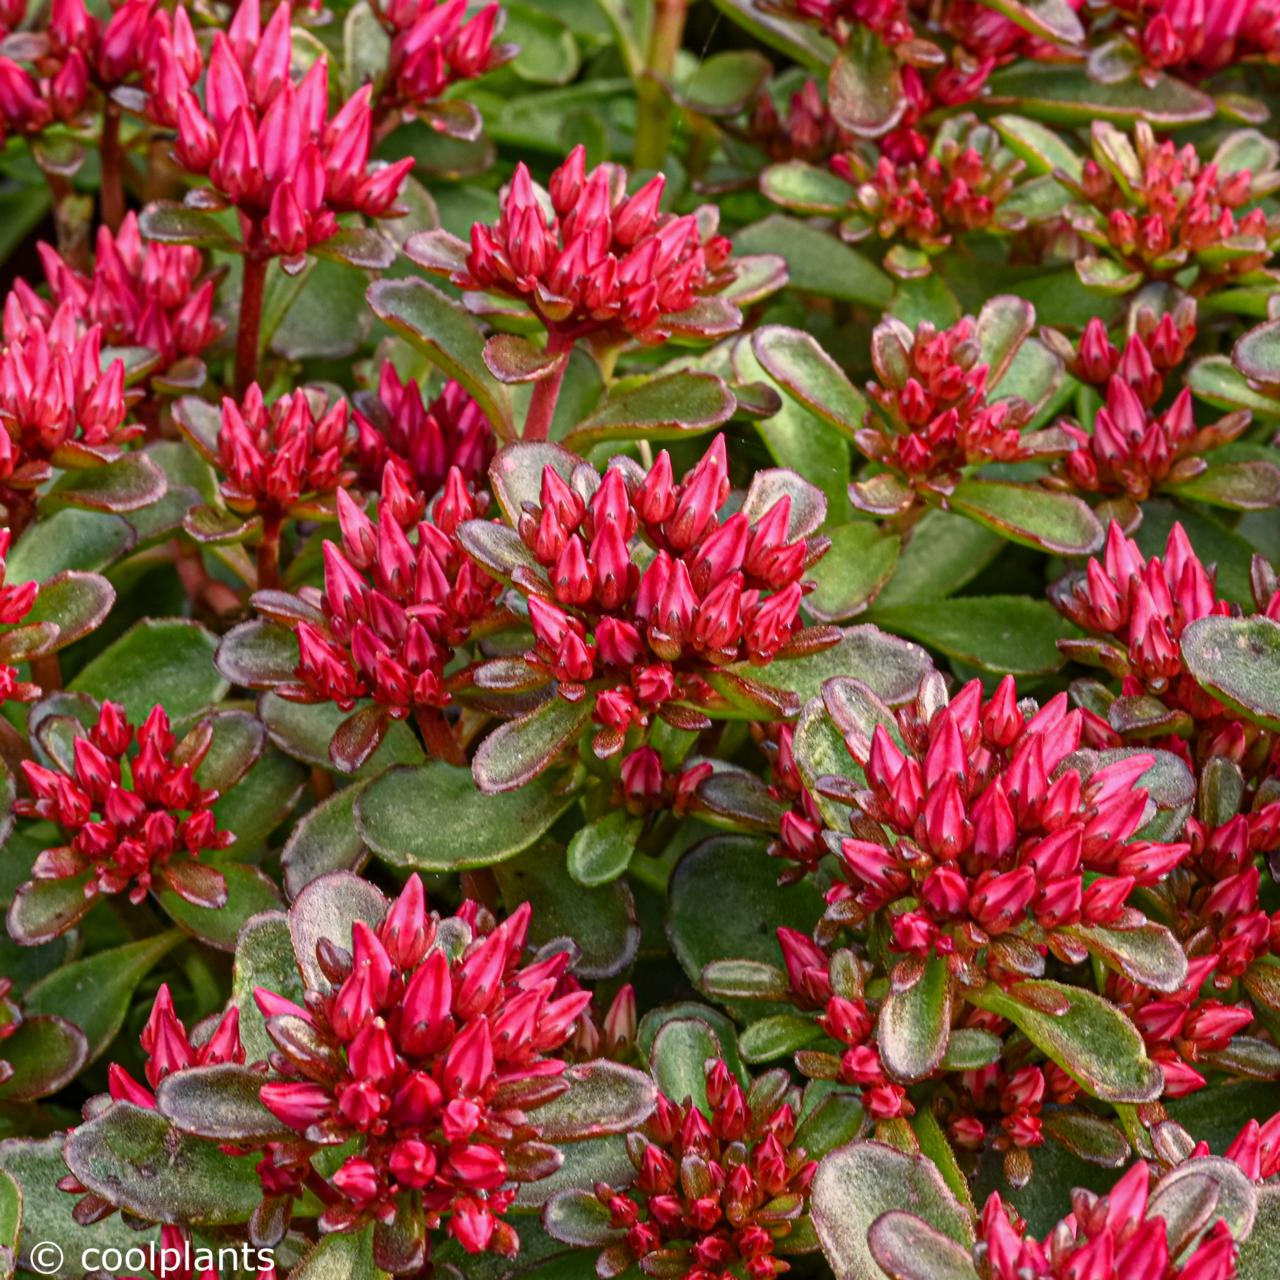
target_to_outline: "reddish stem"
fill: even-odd
[[[460,768],[466,764],[465,755],[449,723],[438,709],[419,706],[414,713],[414,718],[429,756]]]
[[[569,362],[568,353],[572,346],[572,340],[552,331],[548,336],[546,351],[549,355],[565,355],[552,373],[535,384],[530,401],[522,438],[527,441],[542,441],[547,439],[553,421],[558,400]]]
[[[62,672],[59,655],[55,652],[31,659],[30,666],[32,680],[46,696],[63,688]]]
[[[101,218],[113,234],[118,231],[125,215],[126,207],[123,173],[123,154],[120,144],[120,129],[121,117],[120,108],[108,98],[104,107],[100,146],[101,172],[100,197]]]
[[[243,397],[250,385],[257,380],[260,331],[265,283],[269,257],[256,248],[257,228],[255,224],[246,237],[235,361],[236,389],[237,400]]]
[[[282,523],[282,516],[277,512],[269,512],[262,515],[262,534],[257,549],[257,589],[262,590],[279,588],[280,583],[280,546]]]

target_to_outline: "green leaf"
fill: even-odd
[[[1206,121],[1216,113],[1213,99],[1182,81],[1160,73],[1150,85],[1135,78],[1107,85],[1089,79],[1082,66],[1049,64],[1025,61],[998,70],[988,79],[989,103],[998,106],[1013,105],[1025,114],[1056,125],[1088,125],[1095,120],[1105,120],[1122,125],[1144,120],[1157,130]]]
[[[56,1184],[68,1175],[62,1151],[67,1137],[62,1131],[44,1139],[19,1138],[0,1142],[0,1167],[15,1180],[22,1192],[22,1213],[19,1258],[25,1268],[38,1274],[58,1276],[66,1280],[80,1280],[86,1270],[81,1262],[85,1250],[115,1248],[121,1250],[158,1244],[159,1228],[124,1220],[118,1213],[81,1226],[72,1216],[78,1198],[61,1190]],[[61,1254],[61,1261],[48,1247],[32,1258],[36,1244],[56,1245]]]
[[[84,891],[89,876],[87,872],[77,876],[55,880],[29,880],[21,885],[14,894],[7,916],[8,935],[21,946],[34,946],[58,936],[77,923],[97,903],[95,898],[86,898]]]
[[[821,913],[821,894],[808,880],[784,888],[777,885],[777,866],[764,853],[764,842],[754,837],[718,835],[696,844],[678,863],[670,883],[666,932],[675,956],[692,982],[699,984],[705,965],[728,956],[777,964],[781,958],[775,931],[784,925],[808,933]],[[712,912],[706,908],[712,903],[718,904]]]
[[[347,717],[334,703],[304,704],[291,702],[273,693],[266,693],[259,700],[259,715],[273,743],[287,754],[305,763],[332,770],[334,766],[329,754],[329,744],[334,734]],[[372,778],[391,765],[421,763],[424,757],[421,747],[410,729],[402,722],[392,722],[375,754],[352,776],[358,779]]]
[[[567,870],[574,881],[588,887],[609,883],[625,873],[635,851],[637,841],[644,827],[643,818],[630,815],[625,809],[615,809],[578,830],[569,843],[567,854]]]
[[[1004,539],[984,526],[964,517],[938,509],[929,509],[915,525],[899,553],[893,575],[877,598],[878,606],[885,608],[943,598],[957,592],[985,568],[1004,547]]]
[[[357,1233],[334,1233],[323,1236],[310,1250],[294,1270],[289,1273],[289,1280],[385,1280],[386,1274],[374,1264],[372,1243],[373,1227],[368,1227]]]
[[[769,46],[775,48],[811,71],[824,71],[830,64],[835,53],[833,43],[812,27],[796,22],[784,14],[770,12],[751,0],[714,0],[716,7],[730,18],[732,22]]]
[[[582,979],[594,980],[616,976],[634,961],[641,940],[634,899],[625,879],[588,889],[574,884],[565,874],[563,854],[556,848],[535,848],[496,866],[494,872],[508,910],[526,901],[532,904],[534,916],[530,926],[530,941],[536,946],[563,938],[572,938],[580,953],[573,972]]]
[[[129,719],[139,725],[155,705],[163,705],[172,720],[182,720],[223,698],[229,686],[214,668],[213,657],[217,642],[212,634],[195,622],[177,619],[142,620],[90,662],[68,686],[73,691],[86,693],[100,701],[111,700],[122,704]]]
[[[805,609],[818,621],[845,621],[864,611],[875,599],[895,570],[901,540],[895,535],[882,533],[875,522],[860,520],[828,530],[832,549],[809,571],[809,577],[818,585],[805,601]]]
[[[875,606],[876,623],[894,632],[900,632],[948,656],[992,672],[1018,674],[1043,674],[1059,670],[1067,660],[1057,647],[1057,640],[1077,634],[1074,628],[1048,603],[1023,596],[997,596],[993,597],[965,597],[886,608]]]
[[[727,50],[703,58],[697,62],[691,74],[677,83],[672,94],[682,106],[701,114],[715,117],[735,115],[744,109],[758,94],[772,73],[772,66],[764,55],[754,50]]]
[[[54,1094],[71,1082],[87,1062],[88,1043],[84,1033],[77,1027],[59,1016],[43,1014],[27,1017],[3,1043],[3,1054],[13,1073],[0,1086],[0,1100],[29,1101]]]
[[[369,304],[378,317],[422,350],[442,371],[462,384],[476,401],[500,438],[510,440],[516,435],[509,390],[490,375],[483,358],[485,340],[478,327],[461,306],[424,281],[413,279],[376,281],[368,291]]]
[[[1040,488],[1001,481],[966,479],[959,483],[948,501],[949,507],[978,521],[1014,542],[1063,555],[1086,555],[1101,546],[1103,533],[1096,516],[1081,500],[1071,495],[1048,492]]]
[[[1236,343],[1231,354],[1231,363],[1246,379],[1259,383],[1265,388],[1275,388],[1280,382],[1280,320],[1271,320],[1248,331]]]
[[[663,1023],[655,1036],[649,1052],[650,1067],[660,1092],[679,1106],[689,1099],[705,1116],[712,1114],[706,1091],[705,1068],[707,1062],[722,1057],[722,1047],[711,1027],[703,1020],[696,1018],[673,1018]]]
[[[538,85],[563,85],[572,82],[578,74],[580,63],[578,48],[571,29],[556,17],[525,4],[504,5],[507,21],[503,33],[504,39],[512,41],[520,50],[511,64],[511,70],[521,79]]]
[[[1109,967],[1144,986],[1159,992],[1175,992],[1185,983],[1187,974],[1187,957],[1182,947],[1168,929],[1160,925],[1149,922],[1134,929],[1110,929],[1102,926],[1083,924],[1068,927],[1063,930],[1083,943]]]
[[[185,932],[220,950],[233,951],[241,928],[254,916],[283,906],[283,898],[274,883],[256,867],[222,861],[215,865],[226,880],[227,900],[223,907],[213,908],[193,905],[165,885],[156,889],[156,897],[167,913]]]
[[[868,1246],[877,1263],[890,1280],[977,1280],[977,1272],[967,1249],[929,1225],[913,1214],[899,1210],[892,1210],[883,1214],[872,1223],[868,1235]]]
[[[241,1038],[248,1062],[263,1061],[274,1051],[274,1044],[267,1035],[264,1022],[253,998],[254,988],[260,986],[300,1004],[304,995],[287,920],[282,912],[270,912],[248,921],[242,929],[237,944],[233,969],[231,1003],[239,1010]]]
[[[1239,461],[1211,462],[1207,469],[1189,481],[1170,488],[1166,491],[1177,497],[1235,510],[1252,511],[1269,510],[1280,505],[1280,466],[1268,460],[1255,459]]]
[[[762,193],[775,203],[798,212],[816,214],[832,214],[844,209],[854,196],[854,189],[849,183],[831,171],[800,160],[793,160],[769,166],[761,173],[760,184]]]
[[[27,528],[12,549],[7,560],[6,581],[17,584],[28,581],[45,581],[63,570],[94,571],[104,569],[129,550],[136,538],[131,526],[118,515],[68,508],[44,516]]]
[[[798,219],[776,213],[739,231],[734,239],[736,252],[746,254],[771,253],[780,255],[786,262],[790,285],[797,291],[878,308],[887,307],[894,296],[893,280],[870,260],[833,236]]]
[[[946,1051],[950,1031],[952,996],[950,979],[944,957],[932,956],[913,985],[904,989],[891,988],[882,1005],[877,1025],[876,1037],[882,1061],[890,1076],[902,1083],[913,1083],[929,1076],[937,1069]]]
[[[1240,1245],[1236,1262],[1237,1274],[1240,1280],[1266,1280],[1280,1273],[1280,1186],[1264,1185],[1256,1189],[1257,1209],[1253,1227],[1248,1236]]]
[[[1181,641],[1182,657],[1192,677],[1211,695],[1251,721],[1273,730],[1280,730],[1280,623],[1261,615],[1243,618],[1211,617],[1198,620],[1184,630]]]
[[[785,392],[827,424],[849,436],[861,426],[868,409],[866,398],[855,389],[845,373],[810,334],[782,326],[767,326],[753,334],[752,349],[759,362]]]
[[[42,507],[72,507],[110,513],[126,513],[136,511],[157,502],[165,496],[168,484],[164,473],[146,453],[130,453],[107,465],[88,469],[63,472],[42,500]]]
[[[261,1073],[247,1066],[231,1063],[191,1067],[166,1076],[157,1088],[156,1097],[158,1111],[184,1133],[199,1137],[222,1140],[249,1139],[276,1139],[288,1137],[292,1131],[272,1114],[260,1101],[259,1093],[263,1080]]]
[[[364,227],[346,227],[309,247],[309,252],[325,259],[363,271],[383,271],[392,266],[396,259],[396,247],[380,230]]]
[[[80,1028],[86,1037],[88,1060],[92,1061],[108,1047],[124,1023],[136,987],[155,965],[184,938],[180,931],[171,929],[152,937],[105,950],[63,966],[35,984],[23,996],[23,1008],[29,1014],[54,1014]]]
[[[22,622],[23,628],[46,623],[52,624],[58,629],[49,646],[50,650],[60,650],[93,631],[106,619],[116,598],[115,590],[106,579],[97,574],[74,571],[65,571],[44,582],[33,606]]]
[[[812,1185],[811,1214],[826,1258],[841,1280],[884,1280],[884,1274],[872,1254],[868,1238],[871,1226],[882,1214],[909,1205],[918,1218],[966,1251],[975,1241],[970,1215],[951,1194],[934,1164],[924,1156],[911,1156],[878,1142],[855,1142],[830,1152],[822,1161]]]
[[[1280,401],[1254,389],[1226,355],[1204,356],[1193,363],[1187,375],[1187,384],[1198,398],[1215,407],[1228,411],[1247,409],[1256,414],[1274,416],[1280,413]],[[1280,380],[1280,368],[1274,376]]]
[[[479,792],[468,770],[433,761],[419,768],[393,767],[372,782],[355,801],[356,830],[370,849],[392,865],[415,870],[441,872],[492,865],[514,856],[538,840],[573,801],[572,795],[558,795],[554,781],[543,776],[520,788],[497,795]],[[447,823],[438,819],[447,813]]]
[[[1083,42],[1085,33],[1079,18],[1068,0],[981,0],[989,7],[996,10],[1032,34],[1050,43],[1074,45]]]
[[[657,1102],[657,1089],[648,1075],[632,1067],[604,1059],[570,1065],[558,1078],[570,1087],[550,1102],[536,1109],[536,1121],[542,1138],[550,1143],[579,1141],[628,1132],[639,1127],[652,1112]]]
[[[472,771],[477,786],[488,796],[521,788],[538,777],[557,760],[566,749],[573,744],[591,719],[592,700],[587,697],[574,704],[554,695],[534,710],[514,720],[502,723],[485,738],[473,758]]]
[[[897,57],[884,41],[867,26],[855,24],[849,39],[832,64],[828,82],[828,101],[830,114],[839,126],[860,137],[875,138],[887,132],[900,120],[908,105]]]
[[[168,244],[191,244],[231,251],[239,251],[239,245],[212,214],[171,202],[161,201],[147,206],[139,216],[139,228],[146,239]]]
[[[969,1001],[1014,1023],[1040,1049],[1073,1077],[1089,1094],[1105,1101],[1135,1103],[1153,1100],[1163,1088],[1163,1076],[1158,1066],[1148,1059],[1141,1035],[1121,1010],[1091,991],[1047,980],[1033,980],[1017,983],[1006,992],[992,984],[966,993]]]
[[[369,852],[355,822],[354,805],[364,786],[358,783],[337,791],[312,809],[296,822],[281,853],[281,865],[286,893],[292,899],[311,881],[329,872],[342,870],[357,872],[363,869]]]
[[[739,1049],[746,1061],[753,1063],[769,1062],[787,1056],[821,1038],[824,1034],[812,1019],[793,1013],[783,1013],[764,1017],[749,1024],[739,1035]]]
[[[764,668],[746,668],[745,673],[771,688],[794,693],[803,703],[818,695],[824,682],[833,676],[848,675],[861,679],[889,704],[898,706],[914,697],[921,679],[933,667],[925,651],[919,646],[889,634],[876,626],[865,624],[843,629],[842,638],[836,645],[807,657],[775,662]]]
[[[326,259],[313,259],[300,285],[292,294],[280,321],[269,331],[269,350],[287,360],[320,359],[341,359],[359,350],[371,326],[372,318],[364,303],[368,282],[365,273],[342,262]]]
[[[710,373],[681,371],[656,377],[647,377],[636,385],[610,393],[591,415],[579,423],[564,439],[566,447],[582,452],[603,441],[617,439],[674,440],[712,430],[731,418],[737,402],[722,379]]]

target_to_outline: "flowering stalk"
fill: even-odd
[[[634,166],[640,170],[660,168],[669,151],[671,132],[671,110],[667,88],[683,38],[689,0],[654,0],[651,36],[644,69],[637,85],[637,115],[633,159]]]

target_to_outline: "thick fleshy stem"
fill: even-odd
[[[108,99],[104,107],[100,147],[101,175],[100,200],[102,220],[113,234],[118,231],[126,213],[124,183],[124,158],[120,143],[121,112],[119,106]]]
[[[246,237],[235,362],[236,399],[242,400],[250,385],[257,381],[259,345],[262,310],[266,276],[270,258],[257,247],[258,229],[255,224]]]
[[[257,548],[257,590],[276,589],[280,584],[280,544],[282,523],[282,517],[276,512],[263,513],[261,538]]]
[[[551,374],[535,384],[530,400],[522,438],[526,441],[542,441],[548,438],[569,360],[566,356]],[[550,355],[570,352],[573,342],[562,335],[552,332],[548,337],[546,351]]]
[[[671,106],[667,93],[667,84],[674,69],[675,60],[682,43],[689,0],[655,0],[651,39],[646,63],[637,87],[637,122],[633,158],[636,169],[658,169],[663,165],[669,148],[671,127]]]
[[[451,765],[462,767],[467,763],[465,755],[450,725],[438,708],[430,707],[418,707],[414,713],[414,719],[429,755]]]

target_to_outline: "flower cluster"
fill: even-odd
[[[261,515],[265,521],[279,522],[286,514],[296,514],[304,499],[311,504],[342,489],[356,474],[346,463],[355,443],[348,427],[348,405],[344,399],[326,407],[320,394],[303,389],[288,393],[268,407],[256,382],[239,402],[224,396],[218,442],[218,466],[225,476],[220,489],[229,508],[240,513]]]
[[[146,1059],[144,1070],[146,1085],[138,1081],[119,1063],[111,1063],[108,1069],[109,1094],[113,1100],[123,1101],[148,1109],[155,1109],[156,1101],[153,1092],[168,1075],[193,1067],[245,1062],[246,1054],[239,1033],[239,1011],[234,1005],[226,1010],[211,1029],[206,1027],[196,1042],[176,1014],[169,985],[162,984],[155,997],[150,1014],[140,1037],[140,1044]]]
[[[469,486],[477,490],[484,482],[494,449],[493,431],[481,410],[458,382],[449,380],[436,398],[424,406],[421,385],[412,379],[402,381],[391,361],[382,364],[376,394],[357,393],[354,419],[357,431],[356,452],[362,483],[368,488],[378,488],[386,464],[393,461],[401,470],[404,483],[426,495],[435,495],[455,467]]]
[[[588,338],[601,349],[631,341],[657,345],[676,332],[719,337],[738,329],[742,315],[729,303],[713,299],[735,279],[728,240],[715,234],[716,209],[677,216],[659,211],[666,177],[657,175],[629,197],[625,191],[626,171],[609,163],[587,172],[584,147],[578,146],[551,176],[545,204],[522,162],[504,192],[500,217],[494,225],[473,224],[469,251],[456,241],[445,258],[424,252],[413,255],[426,268],[447,276],[461,290],[495,292],[521,301],[531,309],[561,351],[577,338]]]
[[[39,592],[39,583],[34,581],[18,584],[6,583],[8,557],[12,536],[10,528],[0,528],[0,625],[9,626],[21,623],[35,605]],[[21,680],[18,668],[0,661],[0,706],[7,702],[27,702],[39,697],[40,690],[34,683]]]
[[[769,94],[762,94],[752,108],[748,126],[749,137],[773,160],[784,161],[796,159],[818,162],[830,159],[841,145],[842,135],[830,114],[817,84],[813,79],[807,79],[803,87],[792,95],[784,119]]]
[[[1206,0],[1113,0],[1106,8],[1115,10],[1126,25],[1126,34],[1150,72],[1167,71],[1197,79],[1220,71],[1238,59],[1249,55],[1271,57],[1280,51],[1280,9],[1273,0],[1230,0],[1226,3],[1211,3]]]
[[[1232,714],[1193,680],[1184,665],[1178,642],[1187,625],[1202,618],[1233,613],[1233,607],[1215,594],[1213,572],[1201,563],[1180,523],[1171,529],[1163,557],[1146,558],[1115,522],[1110,524],[1103,558],[1090,560],[1084,573],[1071,573],[1050,588],[1050,598],[1063,614],[1096,639],[1062,641],[1062,646],[1075,657],[1099,665],[1122,680],[1121,695],[1154,694],[1171,710],[1183,714],[1182,730],[1192,739],[1189,748],[1176,737],[1161,744],[1190,754],[1197,764],[1218,755],[1237,761],[1251,777],[1266,765],[1273,746],[1273,734]],[[1280,593],[1258,602],[1260,611],[1274,618],[1280,613]]]
[[[105,225],[98,228],[93,274],[88,278],[73,268],[51,247],[41,243],[39,250],[54,306],[68,304],[86,324],[100,326],[108,346],[142,346],[155,351],[161,372],[182,358],[198,356],[222,334],[223,324],[213,316],[214,280],[204,278],[204,256],[194,247],[143,242],[135,213],[128,213],[115,234]],[[14,288],[27,314],[47,324],[54,312],[20,280]]]
[[[1038,708],[1018,704],[1013,678],[1006,677],[991,698],[984,701],[980,681],[973,681],[936,709],[925,697],[945,697],[940,690],[925,690],[914,706],[897,714],[895,736],[879,723],[869,739],[850,733],[845,744],[866,775],[867,787],[850,798],[875,827],[842,839],[840,851],[844,880],[828,893],[829,911],[841,923],[860,923],[883,911],[894,950],[905,953],[945,955],[962,971],[975,964],[1001,969],[1005,935],[1019,935],[1073,963],[1083,957],[1082,948],[1059,930],[1078,921],[1121,927],[1141,923],[1141,915],[1126,905],[1135,886],[1156,884],[1187,855],[1188,845],[1130,839],[1142,823],[1148,795],[1137,783],[1155,759],[1137,752],[1094,769],[1067,759],[1099,731],[1107,742],[1111,733],[1080,710],[1068,710],[1066,693]]]
[[[516,47],[493,43],[504,13],[495,2],[468,16],[466,0],[440,0],[424,5],[413,0],[386,0],[371,6],[391,41],[385,76],[378,93],[374,111],[380,119],[400,117],[407,120],[442,97],[452,85],[484,75],[513,57]]]
[[[872,359],[878,381],[867,384],[874,405],[854,438],[860,450],[869,458],[896,473],[916,488],[946,494],[966,467],[993,461],[1020,461],[1037,455],[1037,443],[1021,433],[1031,418],[1031,406],[1015,396],[990,402],[987,387],[988,366],[981,364],[973,319],[966,317],[944,331],[925,321],[914,330],[895,318],[887,318],[877,326],[872,343]],[[880,510],[874,492],[855,486],[850,499],[869,510]],[[893,495],[890,507],[894,510],[911,501],[910,495]]]
[[[105,23],[80,0],[57,0],[49,9],[47,23],[36,39],[25,44],[20,59],[0,56],[0,122],[11,131],[34,136],[55,123],[78,124],[98,94],[107,95],[136,79],[152,91],[161,90],[164,56],[177,58],[190,70],[189,80],[198,75],[199,55],[187,10],[180,4],[170,13],[152,0],[127,0],[112,11]],[[170,52],[162,57],[162,46]]]
[[[512,1182],[543,1177],[558,1165],[554,1151],[537,1142],[537,1108],[561,1092],[562,1062],[552,1055],[567,1042],[591,994],[556,995],[571,956],[562,950],[532,964],[521,964],[531,912],[527,902],[500,925],[467,902],[458,916],[443,920],[427,913],[421,882],[413,875],[376,928],[358,920],[352,927],[350,952],[333,947],[316,953],[332,987],[308,991],[304,1008],[260,987],[254,992],[276,1050],[271,1063],[288,1079],[263,1084],[260,1099],[271,1112],[315,1147],[352,1144],[327,1181],[333,1193],[321,1217],[321,1230],[344,1231],[395,1219],[398,1202],[419,1196],[429,1227],[443,1226],[469,1252],[515,1253],[520,1241],[504,1217],[516,1194]],[[427,1242],[419,1239],[420,1265],[426,1261]]]
[[[1254,175],[1248,170],[1220,171],[1217,163],[1203,163],[1191,143],[1178,148],[1171,140],[1157,141],[1149,125],[1141,121],[1135,128],[1133,143],[1109,125],[1094,125],[1095,158],[1085,160],[1079,183],[1069,182],[1081,200],[1071,213],[1071,224],[1083,239],[1106,250],[1141,279],[1169,281],[1194,264],[1200,270],[1192,291],[1202,292],[1265,265],[1280,234],[1280,224],[1259,207],[1241,211],[1254,197]],[[1131,162],[1118,173],[1116,154]]]
[[[414,162],[410,157],[376,169],[369,166],[372,120],[370,85],[356,91],[330,119],[328,112],[328,63],[320,57],[296,86],[290,79],[291,9],[282,2],[263,28],[256,0],[242,2],[227,32],[215,32],[206,72],[203,107],[190,88],[182,88],[177,99],[177,162],[191,173],[205,175],[225,201],[238,207],[245,221],[246,251],[255,256],[282,256],[290,268],[300,268],[306,250],[338,233],[337,214],[352,211],[376,218],[395,216],[399,191]],[[170,107],[162,95],[152,95],[164,115]]]
[[[980,1241],[977,1252],[983,1280],[1018,1280],[1030,1276],[1050,1280],[1127,1275],[1175,1280],[1228,1280],[1235,1275],[1235,1243],[1226,1222],[1219,1219],[1206,1231],[1188,1254],[1175,1262],[1184,1240],[1170,1237],[1171,1226],[1162,1214],[1147,1211],[1152,1182],[1152,1168],[1143,1160],[1132,1166],[1104,1197],[1081,1189],[1073,1192],[1071,1213],[1041,1241],[1029,1235],[1022,1220],[994,1192],[985,1204],[979,1223]]]
[[[675,715],[669,703],[706,701],[711,695],[702,676],[707,670],[741,661],[764,664],[805,643],[799,615],[805,569],[825,550],[825,540],[791,537],[791,500],[785,494],[753,517],[743,512],[720,518],[730,490],[724,437],[719,436],[681,482],[674,479],[670,456],[663,450],[646,474],[614,465],[600,478],[591,467],[580,467],[569,484],[550,464],[543,471],[540,505],[529,505],[519,518],[519,535],[548,577],[529,591],[529,614],[536,644],[525,660],[557,682],[559,696],[573,702],[591,695],[596,722],[603,727],[595,748],[603,756],[619,750],[630,727],[647,725],[652,714]]]
[[[60,827],[68,843],[42,850],[32,869],[33,880],[83,879],[85,900],[126,891],[131,902],[140,903],[150,890],[165,886],[196,906],[219,907],[226,901],[225,878],[216,868],[194,861],[201,852],[227,848],[235,837],[219,829],[211,806],[219,793],[199,786],[194,775],[213,740],[206,722],[178,743],[163,707],[156,706],[136,732],[120,706],[104,701],[95,724],[74,739],[72,764],[49,768],[29,760],[22,762],[22,772],[33,798],[15,801],[15,813],[47,820]],[[130,756],[136,738],[138,750]]]
[[[599,1275],[618,1275],[634,1262],[648,1275],[658,1267],[689,1280],[723,1280],[740,1270],[752,1280],[770,1280],[789,1268],[775,1253],[777,1242],[786,1238],[807,1208],[807,1196],[817,1165],[794,1145],[796,1100],[771,1099],[759,1082],[749,1095],[720,1059],[705,1064],[707,1116],[690,1099],[679,1105],[662,1096],[643,1133],[635,1133],[627,1145],[637,1176],[625,1192],[598,1182],[596,1192],[621,1240],[607,1248],[596,1264]]]
[[[990,128],[953,121],[922,160],[896,163],[887,155],[872,157],[857,147],[831,157],[831,169],[855,187],[855,214],[841,227],[846,240],[873,234],[883,241],[902,241],[934,253],[948,246],[955,236],[978,230],[1016,231],[1026,224],[1024,215],[1000,209],[1026,164],[1000,146],[998,136]]]
[[[50,477],[51,466],[77,460],[82,449],[102,460],[112,457],[117,447],[140,434],[143,427],[127,423],[128,399],[124,387],[124,362],[116,358],[104,370],[102,358],[103,332],[98,324],[84,330],[74,305],[64,302],[50,317],[43,302],[34,313],[28,311],[23,301],[36,302],[34,293],[9,293],[4,311],[4,346],[0,353],[0,495],[11,512],[33,502],[33,491]]]
[[[481,515],[487,499],[471,493],[456,467],[451,469],[428,522],[422,519],[423,501],[402,485],[396,467],[385,467],[376,524],[344,490],[337,494],[342,543],[324,542],[325,588],[322,596],[307,588],[304,593],[307,609],[297,628],[299,648],[298,683],[280,688],[281,695],[302,702],[332,701],[349,711],[360,697],[369,696],[394,719],[418,710],[437,712],[452,701],[445,672],[456,647],[466,642],[476,625],[493,612],[499,586],[463,554],[455,533],[461,521]]]

